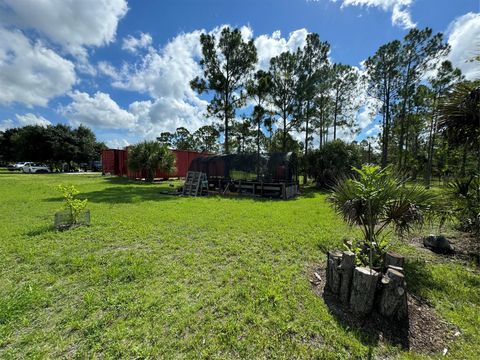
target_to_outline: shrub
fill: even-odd
[[[460,230],[470,232],[479,235],[480,233],[480,176],[477,175],[466,178],[457,179],[449,183],[448,186],[453,199],[454,211],[455,216],[459,223]]]
[[[359,226],[363,234],[360,253],[365,256],[360,256],[360,260],[372,267],[382,266],[383,257],[387,244],[383,233],[391,227],[401,234],[409,231],[414,224],[423,223],[424,216],[430,209],[433,197],[427,190],[419,186],[407,186],[400,177],[393,175],[390,167],[382,169],[378,166],[364,165],[361,169],[353,168],[357,176],[346,177],[339,181],[333,188],[333,193],[330,199],[336,211],[351,225]]]
[[[63,193],[64,203],[64,210],[68,212],[69,218],[70,226],[74,226],[78,224],[81,215],[86,208],[88,200],[86,199],[82,200],[75,197],[79,194],[79,190],[75,186],[71,185],[58,185],[58,190]]]
[[[166,145],[163,145],[157,141],[145,141],[128,148],[128,159],[127,166],[134,171],[145,171],[145,178],[147,182],[153,182],[155,175],[157,169],[168,173],[173,171],[175,167],[175,156],[172,151],[169,150]]]
[[[353,174],[352,167],[359,167],[361,163],[360,156],[358,149],[354,144],[347,144],[340,140],[336,140],[327,143],[319,150],[311,152],[306,156],[305,161],[306,172],[308,176],[315,179],[317,186],[322,187],[328,187],[333,186],[336,180],[341,176]]]

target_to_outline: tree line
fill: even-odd
[[[220,150],[227,154],[233,152],[254,152],[295,151],[302,154],[306,160],[314,150],[313,141],[315,135],[319,140],[318,149],[343,134],[358,134],[357,113],[367,104],[359,99],[359,94],[365,93],[373,105],[371,115],[379,124],[380,132],[377,139],[366,139],[369,150],[379,156],[369,155],[371,161],[376,161],[384,167],[390,164],[414,178],[423,177],[428,185],[432,175],[465,175],[475,170],[478,142],[478,129],[465,141],[453,141],[441,123],[443,105],[459,85],[466,84],[472,89],[478,88],[478,82],[466,82],[460,70],[454,67],[446,58],[450,50],[441,33],[434,33],[430,28],[410,30],[403,39],[392,41],[379,47],[377,51],[364,62],[362,70],[346,64],[332,62],[328,57],[331,45],[314,33],[308,34],[303,48],[284,52],[272,58],[268,70],[258,70],[257,52],[253,40],[244,41],[239,30],[225,27],[218,36],[207,34],[201,34],[202,56],[200,62],[202,74],[191,81],[191,87],[199,94],[207,94],[211,98],[206,115],[217,120],[192,134],[186,128],[179,128],[173,133],[163,132],[158,140],[172,147],[213,152]],[[217,142],[223,139],[223,147]]]
[[[63,169],[63,163],[72,166],[99,160],[102,150],[107,148],[103,142],[98,142],[93,131],[87,127],[81,125],[75,128],[62,124],[45,126],[31,125],[18,128],[12,128],[0,133],[0,160],[5,163],[23,161],[40,162],[49,164],[52,168],[59,169]]]

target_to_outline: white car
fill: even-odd
[[[50,170],[47,165],[39,163],[28,162],[24,164],[23,168],[23,172],[26,173],[50,173]]]
[[[16,170],[20,171],[24,169],[22,168],[28,163],[24,162],[18,162],[13,165],[11,169],[12,169],[12,171]]]

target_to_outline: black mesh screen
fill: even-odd
[[[290,182],[297,181],[297,156],[293,153],[273,153],[259,156],[256,154],[236,154],[217,156],[200,157],[193,159],[190,165],[189,171],[197,171],[206,173],[209,179],[218,179],[241,180],[276,182]]]

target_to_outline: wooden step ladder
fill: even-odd
[[[205,173],[202,172],[188,171],[184,186],[183,187],[183,195],[188,196],[196,196],[206,194],[208,194],[208,181]]]

